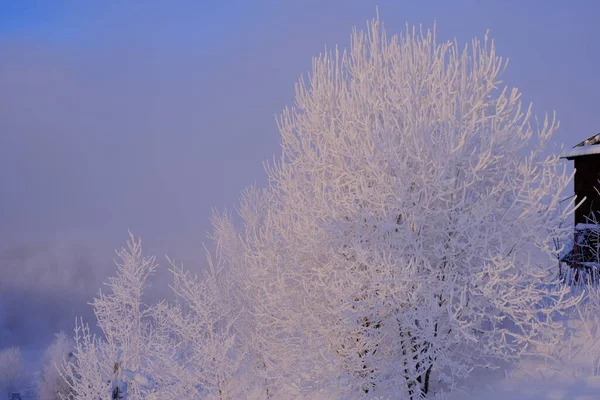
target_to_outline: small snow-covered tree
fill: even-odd
[[[41,377],[37,392],[38,400],[60,400],[72,398],[72,391],[68,381],[67,382],[61,373],[62,368],[72,368],[74,345],[74,341],[63,332],[61,332],[55,335],[55,339],[45,351]]]
[[[1,350],[0,351],[0,388],[5,393],[11,394],[10,393],[17,390],[24,382],[25,376],[25,368],[24,363],[20,349],[16,347],[11,347]]]
[[[314,60],[309,80],[297,83],[295,108],[285,110],[279,121],[283,149],[281,160],[267,169],[270,185],[264,190],[249,189],[242,197],[240,229],[225,215],[215,218],[215,240],[243,287],[251,322],[246,325],[255,350],[263,362],[266,377],[285,377],[288,383],[302,388],[327,385],[331,379],[355,394],[389,390],[413,399],[427,395],[432,377],[451,386],[477,366],[496,366],[499,359],[513,360],[538,341],[557,340],[552,317],[578,299],[566,300],[568,289],[549,284],[554,266],[553,239],[568,236],[568,228],[560,228],[559,196],[570,180],[555,155],[548,155],[548,143],[558,125],[554,118],[534,119],[531,106],[522,106],[520,91],[501,86],[500,76],[506,62],[496,54],[493,42],[475,40],[461,50],[456,42],[437,43],[434,32],[406,28],[406,34],[389,38],[378,19],[370,23],[367,32],[353,31],[349,52],[324,53]]]
[[[111,394],[115,371],[128,370],[152,375],[156,360],[161,359],[156,353],[159,342],[154,317],[155,307],[146,305],[143,301],[143,295],[147,285],[147,279],[155,269],[154,257],[146,257],[142,255],[141,241],[131,235],[126,247],[116,252],[120,259],[116,276],[108,279],[108,293],[101,292],[92,303],[103,337],[97,338],[91,334],[89,327],[82,322],[77,324],[75,332],[75,350],[73,354],[75,368],[67,367],[63,369],[64,377],[69,383],[76,399],[91,399],[104,398]],[[145,399],[149,391],[136,381],[132,381],[128,389],[129,399]]]
[[[126,248],[116,253],[120,256],[116,277],[109,278],[108,289],[92,302],[103,336],[96,338],[82,321],[76,322],[73,363],[63,363],[61,370],[62,378],[70,387],[73,399],[145,399],[149,400],[206,398],[207,395],[222,399],[237,398],[231,391],[231,379],[245,359],[245,349],[236,333],[236,320],[240,312],[225,269],[213,266],[209,257],[210,270],[200,279],[172,263],[174,278],[173,289],[177,298],[174,304],[163,301],[149,306],[142,302],[147,279],[155,269],[154,257],[142,256],[141,241],[131,236]]]

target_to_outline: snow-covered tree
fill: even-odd
[[[5,393],[9,394],[14,391],[17,391],[20,386],[24,383],[25,377],[25,368],[24,363],[20,349],[16,347],[12,347],[0,350],[0,389]]]
[[[62,374],[69,383],[76,399],[95,399],[110,396],[113,390],[115,376],[120,377],[115,371],[127,370],[152,375],[156,360],[162,359],[156,353],[159,340],[155,326],[154,313],[157,307],[146,305],[143,301],[143,295],[147,285],[147,279],[155,269],[154,257],[146,257],[142,255],[141,241],[131,235],[126,247],[116,252],[120,259],[116,276],[109,278],[107,293],[101,292],[92,303],[103,337],[98,339],[90,333],[89,327],[81,322],[77,324],[75,332],[75,349],[73,353],[75,368],[65,367]],[[149,389],[134,380],[128,386],[129,399],[147,398]]]
[[[498,359],[513,360],[537,342],[557,339],[552,317],[577,299],[566,300],[567,289],[549,284],[556,264],[552,240],[569,234],[567,227],[560,228],[559,196],[570,180],[556,155],[548,155],[548,142],[559,125],[554,118],[534,119],[531,106],[522,106],[520,91],[502,86],[500,76],[506,65],[487,36],[460,49],[457,42],[437,42],[434,32],[407,28],[404,35],[388,37],[379,20],[370,23],[367,32],[353,31],[349,52],[328,52],[315,59],[308,82],[301,80],[296,87],[295,108],[285,110],[279,121],[283,151],[280,161],[267,168],[270,185],[264,190],[250,189],[241,197],[241,228],[226,214],[215,217],[215,241],[243,290],[248,315],[247,332],[266,379],[285,378],[286,383],[305,388],[329,385],[332,380],[355,394],[389,390],[412,399],[427,395],[432,379],[451,385],[478,366],[496,367]]]
[[[235,398],[231,391],[231,378],[238,370],[245,357],[245,351],[236,332],[235,323],[240,312],[234,297],[229,297],[234,291],[229,286],[226,271],[209,261],[210,269],[200,280],[172,263],[174,278],[173,290],[178,300],[172,304],[165,301],[148,306],[142,301],[147,279],[155,269],[154,257],[142,256],[141,241],[131,236],[126,248],[117,252],[120,258],[116,276],[109,278],[108,291],[99,295],[92,303],[103,337],[95,337],[81,320],[76,323],[73,363],[63,363],[61,370],[63,381],[68,383],[73,395],[65,398],[84,399],[197,399],[212,396],[219,399]]]
[[[63,332],[61,332],[55,335],[55,339],[45,351],[41,376],[37,392],[38,400],[60,400],[72,398],[72,393],[70,385],[62,376],[61,371],[64,368],[72,368],[72,362],[74,347],[74,341]]]

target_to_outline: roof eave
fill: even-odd
[[[571,160],[577,157],[580,157],[594,155],[600,155],[600,145],[591,145],[589,146],[583,146],[574,148],[564,153],[560,158],[564,158],[568,160]]]

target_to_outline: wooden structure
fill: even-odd
[[[562,157],[574,161],[575,172],[574,183],[574,189],[577,204],[585,198],[587,198],[580,207],[575,211],[575,225],[580,223],[587,224],[592,222],[588,219],[595,214],[598,218],[600,209],[600,133],[587,139],[576,146],[571,150],[565,153]]]
[[[598,274],[600,263],[600,154],[600,133],[583,141],[570,150],[563,154],[561,158],[574,161],[575,172],[574,183],[574,190],[577,204],[581,203],[574,215],[574,233],[573,242],[563,254],[561,260],[576,269],[574,279],[578,281],[579,270],[585,270],[595,281]]]

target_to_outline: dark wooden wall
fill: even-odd
[[[575,224],[589,222],[588,218],[593,211],[600,223],[600,194],[597,192],[600,191],[600,154],[594,155],[582,156],[574,158],[574,164],[576,171],[574,181],[574,190],[577,200],[577,204],[585,197],[587,197],[586,201],[575,211]]]

